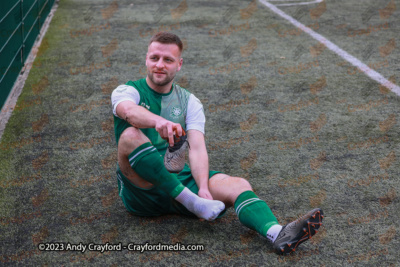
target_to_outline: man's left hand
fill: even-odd
[[[199,189],[198,196],[205,199],[213,200],[213,198],[211,194],[208,189]]]

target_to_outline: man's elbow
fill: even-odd
[[[119,117],[125,120],[127,120],[128,117],[132,115],[133,111],[132,113],[132,108],[125,105],[118,105],[116,109],[116,112]]]

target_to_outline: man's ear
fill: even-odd
[[[180,71],[181,68],[183,63],[183,58],[180,58],[179,61],[178,70],[176,71]]]

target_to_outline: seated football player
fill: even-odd
[[[114,117],[114,127],[118,150],[118,162],[117,173],[119,194],[128,211],[139,216],[157,216],[170,213],[194,216],[207,220],[214,220],[223,214],[227,208],[234,207],[239,220],[245,226],[256,231],[271,242],[278,253],[288,253],[295,250],[299,244],[311,238],[322,224],[323,212],[318,208],[310,211],[300,218],[286,225],[280,225],[265,201],[261,199],[254,193],[250,184],[246,179],[210,170],[205,141],[205,116],[201,102],[191,93],[174,82],[175,75],[181,69],[183,61],[181,55],[183,46],[179,37],[172,33],[160,32],[150,39],[146,56],[147,77],[136,81],[130,81],[117,87],[111,95]],[[189,165],[185,164],[185,152],[188,152]]]

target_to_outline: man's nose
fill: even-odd
[[[156,65],[156,67],[160,69],[164,68],[164,64],[162,59],[159,59]]]

